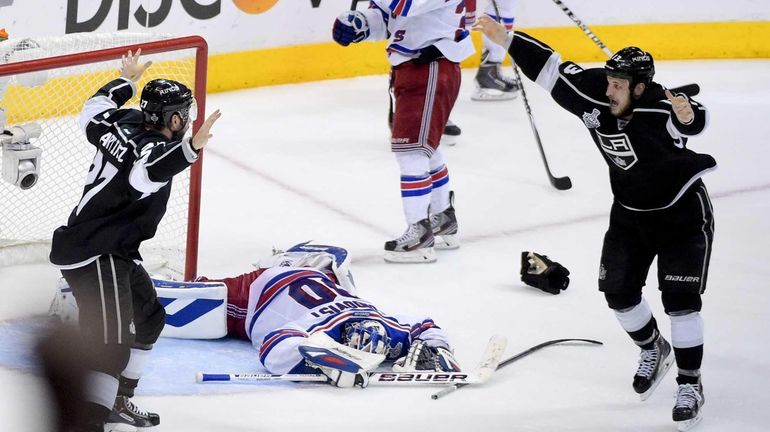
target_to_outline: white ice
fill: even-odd
[[[344,246],[354,255],[353,270],[361,295],[389,312],[428,314],[450,334],[460,362],[473,366],[491,333],[509,337],[508,356],[548,339],[571,337],[596,338],[606,343],[601,347],[571,345],[546,348],[497,372],[487,385],[465,388],[435,402],[429,388],[376,388],[343,390],[324,386],[253,386],[230,392],[150,396],[139,391],[138,404],[162,415],[162,430],[191,432],[278,431],[671,431],[675,368],[648,401],[642,403],[630,387],[639,354],[597,290],[598,261],[611,200],[606,167],[580,120],[560,109],[543,90],[526,80],[527,94],[554,174],[570,176],[575,187],[561,193],[548,184],[521,99],[497,103],[470,102],[474,70],[465,70],[463,87],[452,117],[464,130],[457,146],[443,148],[454,189],[463,245],[459,250],[442,252],[433,265],[393,265],[382,262],[382,244],[404,230],[395,160],[388,149],[386,76],[251,89],[208,96],[207,112],[220,107],[223,113],[205,156],[200,274],[223,277],[248,271],[252,263],[272,250],[306,240]],[[658,62],[656,80],[670,86],[696,82],[702,86],[701,100],[711,111],[708,131],[690,141],[689,148],[714,155],[720,168],[705,177],[715,207],[716,235],[703,311],[707,335],[702,373],[707,401],[699,431],[766,431],[770,426],[769,296],[770,184],[768,137],[770,133],[770,60]],[[48,430],[42,382],[34,374],[0,367],[0,431],[37,432]],[[45,313],[58,274],[44,265],[0,270],[0,326],[12,326],[15,319]],[[525,249],[545,253],[571,270],[571,286],[556,297],[525,286],[519,281],[519,253]],[[669,334],[669,321],[663,313],[653,267],[645,293],[665,336]],[[3,349],[14,349],[14,340],[2,340]],[[209,353],[198,353],[204,363]]]

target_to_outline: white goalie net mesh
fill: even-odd
[[[30,143],[42,149],[39,181],[31,189],[23,190],[5,181],[0,181],[0,267],[16,264],[47,261],[53,230],[66,223],[70,213],[80,200],[87,173],[95,152],[77,125],[77,118],[85,101],[102,86],[119,75],[120,59],[97,60],[81,65],[66,65],[67,61],[74,61],[92,51],[168,39],[163,35],[124,33],[70,35],[56,38],[10,39],[0,43],[0,108],[5,109],[6,127],[36,122],[42,127],[42,135]],[[184,270],[190,179],[190,168],[173,179],[173,189],[166,214],[154,238],[144,243],[141,251],[148,265],[161,265],[181,275]],[[148,80],[163,77],[181,82],[195,91],[195,48],[142,56],[142,62],[152,60],[153,65],[137,84],[138,94]],[[63,55],[67,55],[65,62],[45,71],[13,75],[3,72],[2,65]],[[125,106],[138,107],[138,95]],[[0,151],[0,167],[4,157]]]

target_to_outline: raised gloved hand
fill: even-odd
[[[332,36],[337,43],[343,46],[347,46],[351,43],[357,43],[367,38],[370,33],[368,22],[365,15],[359,11],[347,11],[339,16],[334,22]]]
[[[569,284],[569,280],[568,276],[570,273],[567,269],[557,262],[552,261],[545,255],[525,251],[521,253],[521,280],[528,285],[535,287],[544,291],[555,295],[566,289]]]
[[[406,356],[396,360],[392,368],[396,372],[434,371],[435,372],[459,372],[461,369],[448,346],[442,343],[432,344],[431,341],[425,341],[418,339],[412,343]]]

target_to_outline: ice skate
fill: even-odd
[[[639,394],[642,401],[648,399],[672,365],[674,358],[671,346],[660,334],[655,340],[653,348],[648,350],[642,349],[640,355],[639,366],[633,380],[633,388]]]
[[[702,411],[701,409],[705,402],[702,385],[700,382],[697,384],[680,384],[675,395],[676,401],[672,413],[673,420],[677,423],[677,427],[679,431],[688,431],[698,424],[702,419]]]
[[[430,216],[430,221],[434,239],[435,249],[456,249],[460,247],[460,242],[457,236],[458,226],[453,205],[454,199],[454,192],[450,190],[450,204],[448,208],[442,212]]]
[[[520,85],[515,79],[502,75],[500,71],[500,63],[497,63],[488,61],[488,51],[483,51],[481,63],[475,78],[476,87],[471,97],[472,100],[479,101],[486,101],[509,100],[516,98],[520,89]]]
[[[160,424],[159,414],[147,412],[134,405],[130,398],[123,396],[118,396],[112,411],[108,418],[104,428],[104,432],[134,432],[140,429],[144,429],[151,428]]]
[[[384,258],[386,262],[399,263],[431,263],[436,261],[436,257],[434,247],[434,238],[429,218],[427,218],[409,226],[402,236],[395,240],[387,241],[384,246],[385,252]]]
[[[461,134],[461,128],[454,123],[450,120],[448,120],[443,132],[440,143],[441,145],[452,146],[457,145],[458,138]]]

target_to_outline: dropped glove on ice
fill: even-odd
[[[541,290],[555,295],[566,289],[569,284],[569,277],[570,271],[557,262],[552,261],[545,255],[541,255],[534,252],[529,252],[525,251],[521,253],[521,280],[528,285],[535,287]]]

